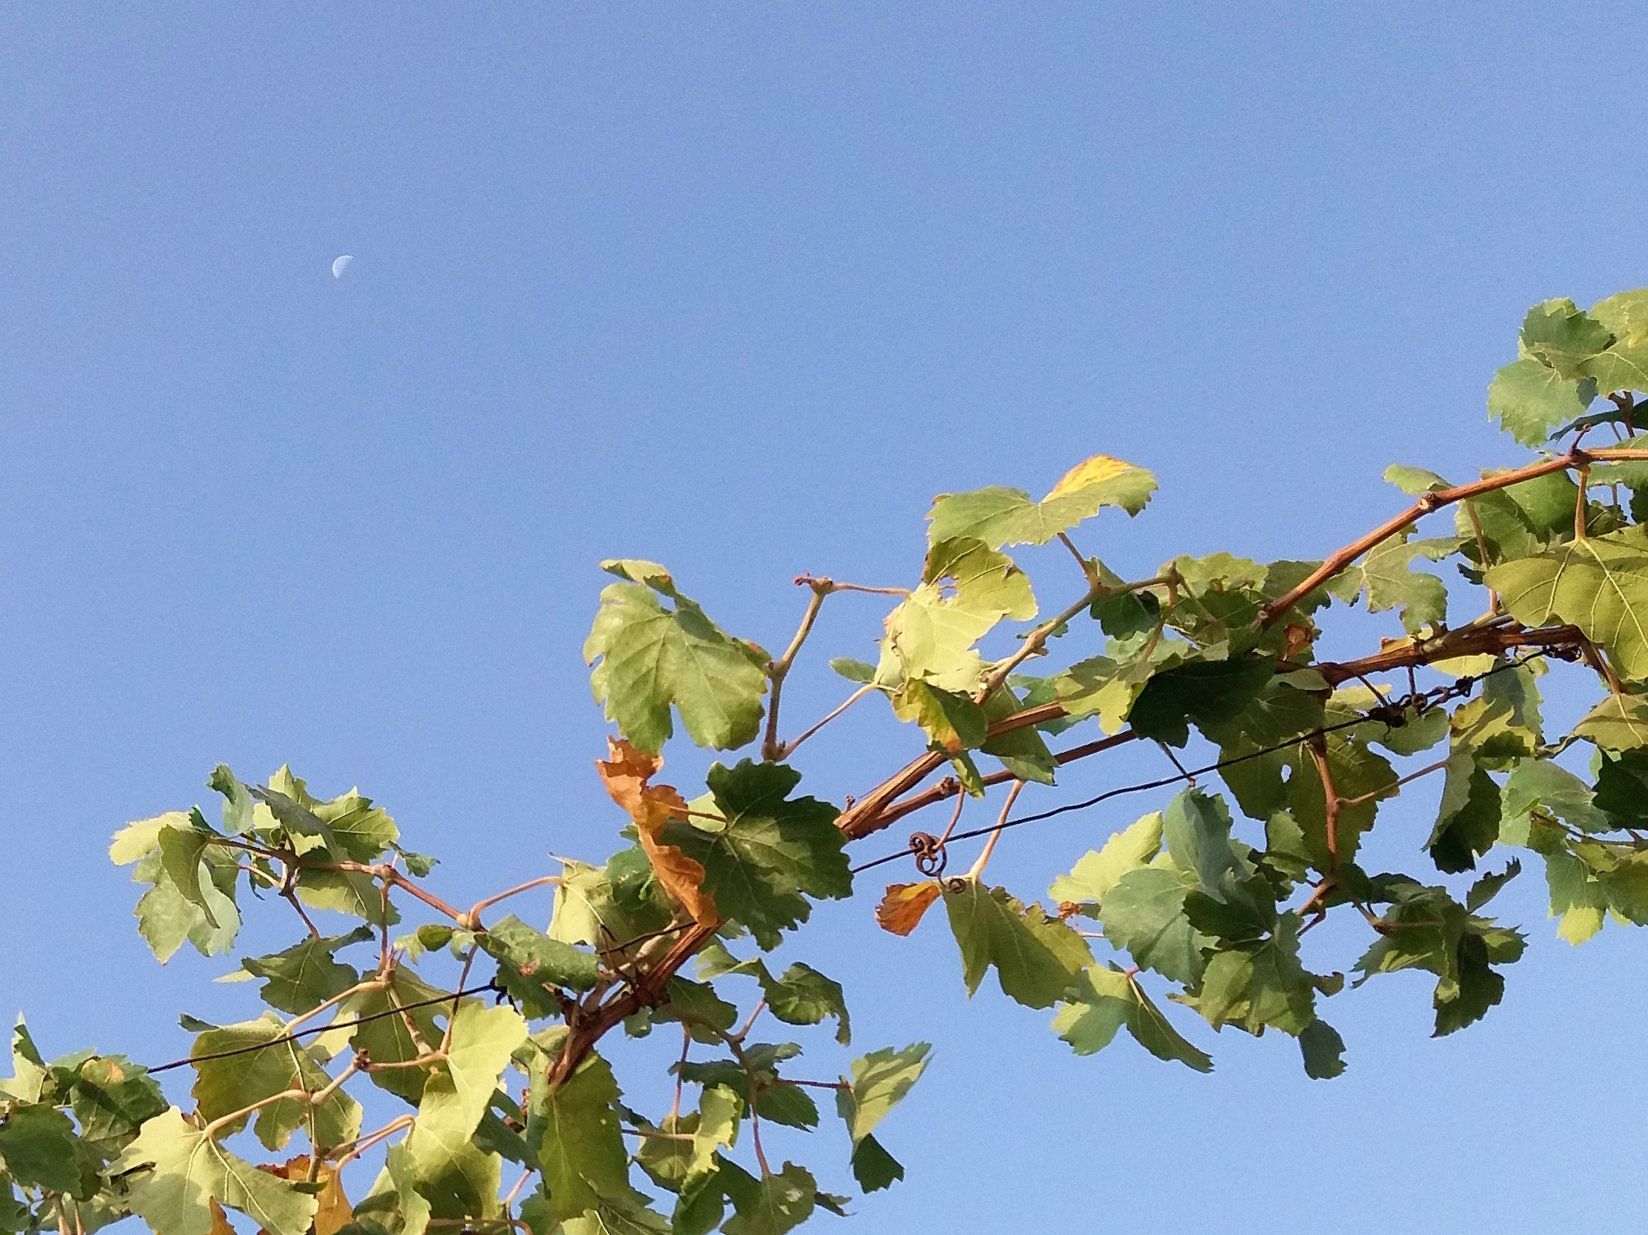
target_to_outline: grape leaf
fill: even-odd
[[[76,1133],[70,1120],[52,1106],[40,1104],[14,1106],[0,1125],[0,1165],[18,1185],[65,1193],[80,1199],[89,1199],[98,1191],[100,1162]]]
[[[585,661],[596,665],[591,677],[592,687],[607,716],[637,748],[655,754],[673,731],[670,710],[673,705],[695,745],[723,750],[745,745],[757,735],[767,682],[764,652],[725,633],[706,616],[699,604],[680,594],[668,573],[652,563],[616,559],[603,563],[603,569],[627,581],[608,585],[601,594],[600,607],[584,647]],[[659,597],[671,602],[674,608],[665,608]]]
[[[1196,885],[1174,869],[1148,867],[1127,872],[1101,901],[1098,916],[1103,924],[1106,941],[1129,953],[1137,965],[1190,986],[1199,982],[1205,965],[1203,949],[1213,946],[1216,940],[1196,930],[1185,913],[1186,898]]]
[[[137,1137],[110,1168],[110,1174],[125,1175],[129,1206],[159,1235],[209,1235],[214,1225],[211,1208],[213,1201],[245,1214],[271,1235],[307,1235],[318,1206],[317,1197],[234,1156],[200,1130],[190,1125],[175,1106],[145,1123]]]
[[[197,1078],[192,1090],[200,1116],[212,1121],[288,1090],[322,1091],[331,1082],[318,1049],[286,1039],[286,1024],[270,1012],[258,1019],[204,1031],[197,1036],[191,1050]],[[337,1090],[316,1109],[302,1099],[290,1099],[264,1106],[256,1112],[256,1136],[267,1149],[281,1149],[312,1112],[316,1115],[316,1129],[324,1144],[337,1145],[352,1139],[359,1131],[361,1107],[350,1095]],[[229,1051],[242,1052],[219,1058],[208,1058]],[[229,1129],[241,1127],[245,1120],[237,1120]]]
[[[705,869],[705,881],[720,911],[748,928],[764,950],[777,946],[782,931],[807,920],[810,912],[805,896],[843,898],[851,893],[851,877],[841,835],[833,824],[838,812],[833,806],[809,797],[787,798],[801,776],[787,765],[743,761],[731,769],[717,763],[706,776],[714,804],[724,822],[706,831],[696,821],[672,820],[663,827],[662,838],[696,861]]]
[[[540,1163],[548,1190],[550,1214],[558,1218],[574,1218],[606,1199],[627,1200],[632,1194],[628,1173],[628,1155],[620,1132],[616,1111],[620,1093],[608,1063],[592,1053],[565,1082],[551,1088],[546,1067],[541,1063],[533,1067],[526,1136]]]
[[[1040,502],[1032,501],[1024,490],[995,486],[960,494],[940,494],[929,513],[929,543],[933,544],[968,536],[995,550],[1011,544],[1043,544],[1107,506],[1118,506],[1134,516],[1143,508],[1157,484],[1149,471],[1108,456],[1096,455],[1075,466]]]
[[[1588,378],[1566,378],[1533,357],[1524,357],[1503,367],[1495,374],[1488,392],[1488,410],[1519,443],[1535,447],[1543,444],[1553,429],[1583,412],[1596,396],[1596,383]]]
[[[404,1144],[415,1178],[422,1180],[438,1177],[470,1142],[493,1096],[513,1052],[527,1040],[527,1026],[518,1012],[506,1005],[489,1008],[474,1001],[463,1001],[452,1019],[443,1058],[425,1083],[414,1129]]]
[[[792,1163],[785,1163],[782,1170],[757,1180],[746,1174],[736,1181],[728,1179],[727,1194],[733,1203],[736,1216],[722,1228],[726,1235],[784,1235],[806,1221],[814,1211],[818,1197],[816,1182],[808,1171]]]
[[[1062,997],[1092,958],[1084,940],[1062,921],[1050,917],[1037,904],[1027,908],[1003,888],[987,888],[974,878],[949,881],[943,892],[947,912],[962,955],[965,983],[970,996],[975,993],[987,969],[994,965],[1002,993],[1033,1009],[1050,1007]]]
[[[306,939],[294,947],[266,956],[244,958],[241,969],[249,976],[265,979],[259,995],[267,1005],[295,1015],[306,1012],[348,989],[360,980],[356,968],[336,960],[335,954],[340,948],[372,938],[370,928],[362,927],[347,934]]]
[[[1109,1044],[1124,1025],[1136,1041],[1159,1060],[1180,1062],[1198,1072],[1211,1072],[1213,1060],[1178,1033],[1133,978],[1115,967],[1088,966],[1067,1002],[1054,1017],[1053,1027],[1078,1055],[1092,1054]]]
[[[1532,627],[1554,622],[1574,625],[1605,650],[1621,675],[1630,680],[1648,679],[1648,533],[1637,527],[1624,532],[1588,538],[1496,566],[1486,573],[1486,584],[1498,592],[1507,610],[1520,621]]]
[[[932,1047],[927,1043],[915,1043],[900,1050],[881,1048],[853,1061],[849,1075],[842,1078],[847,1086],[836,1091],[837,1110],[855,1144],[870,1135],[896,1104],[903,1099],[925,1070]]]
[[[1163,823],[1161,812],[1152,812],[1111,836],[1102,848],[1083,855],[1068,874],[1060,876],[1053,882],[1049,894],[1054,901],[1072,903],[1087,907],[1100,903],[1121,878],[1129,872],[1145,866],[1160,852]]]

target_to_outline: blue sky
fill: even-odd
[[[1137,523],[1098,523],[1088,545],[1126,575],[1182,551],[1318,557],[1396,508],[1378,472],[1397,459],[1459,476],[1521,457],[1486,421],[1483,393],[1529,303],[1648,284],[1637,168],[1645,145],[1620,52],[1643,45],[1648,13],[1625,6],[916,5],[355,7],[311,14],[191,3],[155,8],[17,7],[0,14],[0,524],[0,898],[14,927],[0,956],[0,1002],[24,1008],[49,1052],[97,1043],[150,1061],[182,1053],[174,1014],[237,1015],[243,994],[206,984],[226,966],[185,956],[158,970],[131,928],[132,891],[102,853],[120,822],[200,800],[214,762],[259,778],[286,760],[328,793],[358,784],[390,809],[460,902],[548,869],[546,852],[603,857],[619,823],[590,772],[605,735],[579,653],[608,555],[656,558],[735,632],[781,646],[799,614],[798,571],[883,584],[915,575],[931,495],[992,482],[1042,490],[1073,462],[1101,450],[1155,469],[1162,494]],[[1337,1230],[1633,1230],[1641,1217],[1635,1175],[1596,1151],[1640,1132],[1641,942],[1614,928],[1578,951],[1555,940],[1532,878],[1505,896],[1534,939],[1502,1006],[1471,1032],[1432,1043],[1424,980],[1391,978],[1328,1005],[1350,1046],[1344,1079],[1309,1083],[1286,1040],[1217,1038],[1212,1078],[1169,1068],[1126,1044],[1077,1060],[1030,1013],[985,994],[967,1004],[953,947],[937,920],[907,942],[874,931],[869,897],[825,912],[795,952],[848,983],[860,1046],[933,1040],[937,1061],[883,1138],[910,1168],[907,1182],[860,1205],[857,1231],[1271,1229],[1330,1218]],[[1028,896],[1147,802],[1016,835],[991,868]],[[801,758],[812,791],[839,799],[904,761],[911,737],[870,721]],[[819,654],[870,656],[879,610],[843,597],[819,625]],[[816,660],[786,698],[798,720],[842,693]],[[1423,794],[1384,823],[1417,846],[1429,824]],[[1103,788],[1123,765],[1081,771],[1039,804]]]

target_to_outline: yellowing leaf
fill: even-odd
[[[317,1169],[315,1181],[323,1186],[317,1194],[318,1206],[313,1222],[312,1235],[336,1235],[353,1220],[353,1209],[344,1192],[336,1166],[323,1164]],[[307,1155],[298,1155],[279,1167],[261,1167],[265,1171],[292,1182],[308,1182],[311,1162]],[[214,1226],[212,1235],[233,1235],[225,1219],[222,1233]],[[223,1220],[222,1210],[214,1204],[215,1220]],[[269,1235],[261,1230],[259,1235]]]
[[[1150,471],[1101,454],[1076,465],[1040,502],[1032,501],[1026,491],[996,485],[966,493],[939,495],[930,512],[929,544],[935,545],[959,537],[973,537],[992,550],[1009,544],[1043,544],[1107,506],[1115,506],[1137,515],[1157,485]]]
[[[907,936],[914,930],[928,909],[940,897],[941,889],[937,881],[925,881],[920,883],[888,885],[885,895],[875,910],[875,920],[883,929],[900,936]]]
[[[1121,477],[1142,473],[1143,469],[1111,456],[1100,454],[1089,457],[1069,470],[1049,492],[1047,498],[1056,498],[1095,485],[1115,480]]]
[[[598,773],[611,798],[635,821],[641,846],[662,888],[698,922],[710,921],[718,916],[712,896],[703,886],[705,875],[703,866],[674,846],[664,843],[659,836],[668,819],[689,817],[686,802],[674,787],[647,783],[663,767],[661,757],[642,751],[625,739],[609,739],[610,759],[597,761]]]

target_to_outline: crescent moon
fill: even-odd
[[[331,265],[331,272],[334,279],[341,278],[348,267],[354,259],[352,255],[345,254],[336,258]]]

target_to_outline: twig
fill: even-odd
[[[767,674],[771,683],[771,695],[767,714],[765,735],[762,746],[762,758],[773,763],[783,757],[783,746],[778,737],[779,712],[783,685],[797,655],[812,629],[825,598],[835,589],[836,585],[829,579],[817,579],[803,575],[795,581],[811,588],[811,595],[796,633],[784,653],[767,666]]]
[[[1460,501],[1547,475],[1605,460],[1643,460],[1643,452],[1627,448],[1609,447],[1592,449],[1572,449],[1561,455],[1464,485],[1434,490],[1420,496],[1413,505],[1330,555],[1297,586],[1259,611],[1258,624],[1262,629],[1271,626],[1311,591],[1340,572],[1362,555],[1387,539],[1404,531],[1426,515]]]
[[[1324,821],[1327,853],[1329,858],[1329,873],[1336,873],[1339,866],[1339,852],[1337,827],[1341,803],[1333,778],[1329,760],[1325,734],[1317,733],[1308,740],[1306,745],[1318,772],[1324,795]]]
[[[1056,537],[1075,559],[1090,587],[1096,587],[1101,586],[1101,581],[1095,568],[1091,561],[1082,555],[1067,532],[1061,531]]]
[[[865,684],[856,689],[848,698],[820,720],[793,739],[781,745],[780,758],[787,758],[804,742],[847,711],[859,700],[876,688],[871,684]]]
[[[480,913],[496,904],[520,894],[545,886],[559,886],[562,882],[562,876],[547,875],[530,880],[478,901],[464,915],[468,920],[467,929],[478,931],[484,929],[480,922]]]
[[[1025,784],[1024,780],[1015,780],[1004,802],[998,817],[997,825],[990,835],[973,866],[968,872],[966,877],[970,880],[976,880],[981,876],[999,840],[1008,818],[1010,812]]]

